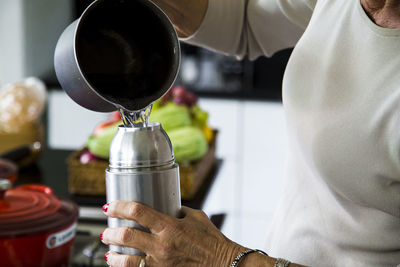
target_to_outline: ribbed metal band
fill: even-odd
[[[252,253],[257,252],[266,256],[268,256],[268,254],[263,251],[256,249],[251,249],[244,251],[239,254],[234,260],[230,266],[232,267],[236,267],[240,260],[247,255]]]

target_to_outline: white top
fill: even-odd
[[[314,266],[396,266],[400,261],[400,29],[385,29],[374,24],[367,16],[358,0],[209,0],[209,8],[199,31],[185,41],[202,45],[225,53],[243,57],[246,53],[252,58],[262,55],[270,55],[281,49],[297,44],[287,66],[283,84],[283,97],[288,127],[289,147],[285,187],[265,249],[271,256],[280,257],[302,264]]]

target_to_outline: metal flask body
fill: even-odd
[[[178,166],[175,162],[171,143],[169,138],[159,123],[149,123],[146,127],[141,124],[130,127],[120,126],[111,144],[110,151],[109,167],[106,171],[106,191],[108,203],[117,200],[139,202],[151,207],[160,212],[176,217],[180,211],[181,205],[179,174],[179,170]],[[127,227],[138,228],[147,231],[145,228],[130,220],[115,218],[108,218],[108,226],[113,228],[118,227]],[[111,245],[110,249],[121,254],[138,255],[145,255],[136,249],[120,246],[115,246]]]

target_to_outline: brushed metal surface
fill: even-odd
[[[172,167],[155,170],[134,170],[130,173],[127,172],[121,173],[117,170],[107,169],[106,174],[107,200],[108,203],[116,200],[131,201],[139,202],[149,206],[163,213],[176,217],[181,207],[179,184],[179,172],[178,167],[175,163]],[[148,230],[133,221],[115,218],[108,218],[108,226],[113,228],[118,227],[127,227],[138,228],[146,231]],[[110,246],[110,249],[119,253],[134,255],[145,255],[141,252],[132,248],[116,246]]]
[[[179,167],[174,161],[172,146],[170,141],[167,135],[159,123],[152,123],[145,127],[128,127],[120,126],[112,142],[110,149],[110,166],[106,171],[106,191],[108,203],[117,200],[140,202],[168,215],[176,217],[180,211],[181,205],[179,173]],[[108,223],[109,227],[132,227],[147,230],[133,221],[115,218],[108,218]],[[143,255],[143,253],[135,249],[121,246],[110,246],[110,249],[119,253],[134,255]]]
[[[110,151],[110,167],[115,168],[127,168],[150,167],[155,167],[173,164],[174,160],[172,145],[167,135],[159,123],[149,123],[147,127],[128,127],[120,126],[111,144]]]

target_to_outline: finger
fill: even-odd
[[[144,259],[146,264],[144,265],[147,267],[152,267],[149,263],[149,259],[150,258],[141,256],[125,255],[119,254],[115,252],[111,251],[109,251],[105,256],[107,263],[109,266],[128,267],[138,267],[140,264],[141,259]]]
[[[147,253],[152,252],[152,250],[156,241],[153,235],[142,231],[137,229],[125,227],[119,228],[109,228],[105,229],[101,236],[102,236],[102,242],[108,245],[113,244],[111,245],[116,245],[130,247],[143,251]]]
[[[161,213],[143,204],[136,202],[116,201],[110,203],[106,212],[105,212],[107,216],[121,218],[125,219],[132,220],[145,227],[149,229],[151,232],[156,233],[161,232],[164,228],[165,223],[169,221],[171,217]]]
[[[184,206],[182,206],[181,209],[181,213],[182,217],[185,217],[193,213],[195,210],[191,208]]]
[[[182,206],[181,209],[181,218],[187,218],[204,219],[208,219],[208,216],[201,210],[194,209],[184,206]]]

